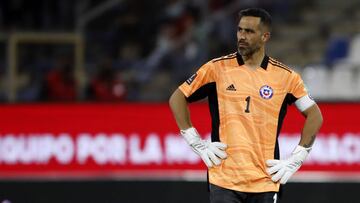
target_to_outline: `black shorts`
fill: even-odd
[[[277,201],[277,192],[271,192],[255,193],[241,192],[223,188],[212,184],[210,184],[210,203],[276,203]]]

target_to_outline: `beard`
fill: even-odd
[[[242,47],[239,45],[240,42],[238,42],[238,53],[242,56],[246,56],[247,57],[252,55],[260,49],[260,45],[256,45],[256,44],[254,45],[246,44],[246,46]]]

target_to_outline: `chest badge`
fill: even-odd
[[[273,90],[270,86],[266,85],[265,85],[261,87],[259,91],[260,95],[263,99],[271,99],[273,95]]]

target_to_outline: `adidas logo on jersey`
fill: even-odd
[[[226,88],[226,90],[231,91],[236,91],[236,89],[234,85],[232,84]]]

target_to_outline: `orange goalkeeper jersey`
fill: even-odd
[[[203,98],[208,97],[212,123],[211,141],[220,141],[228,145],[227,152],[228,156],[220,165],[209,169],[209,182],[218,186],[242,192],[256,192],[279,191],[279,184],[271,181],[271,177],[267,174],[265,161],[269,159],[279,159],[278,137],[286,111],[286,107],[301,97],[307,95],[307,91],[299,74],[272,58],[265,56],[260,67],[253,69],[246,66],[239,54],[235,53],[220,58],[214,59],[205,64],[192,76],[182,84],[179,88],[187,98],[189,103]]]

